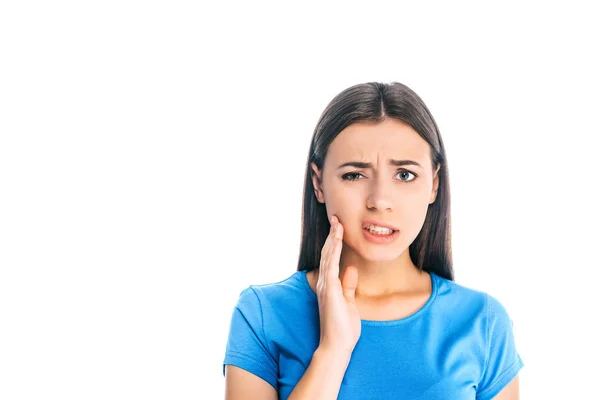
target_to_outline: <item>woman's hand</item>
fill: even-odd
[[[320,342],[319,347],[326,351],[330,351],[350,356],[360,336],[361,330],[361,320],[355,300],[355,293],[358,281],[358,271],[356,267],[348,266],[341,282],[339,278],[339,265],[342,247],[343,227],[334,215],[331,219],[331,230],[322,249],[319,274],[316,289],[318,300],[320,319]]]

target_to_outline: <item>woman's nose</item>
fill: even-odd
[[[391,188],[388,184],[381,182],[376,182],[371,185],[370,192],[367,199],[367,208],[372,209],[376,209],[381,211],[392,210],[392,197]]]

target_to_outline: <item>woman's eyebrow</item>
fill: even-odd
[[[400,166],[413,165],[422,168],[422,167],[418,162],[411,160],[397,160],[391,159],[387,161],[390,166]],[[348,166],[352,166],[358,168],[373,168],[373,163],[355,161],[352,161],[341,164],[338,169]]]

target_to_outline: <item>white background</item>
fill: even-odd
[[[520,374],[522,399],[588,398],[596,392],[599,353],[597,321],[598,220],[598,145],[599,75],[597,14],[584,2],[457,3],[393,2],[296,4],[244,2],[207,5],[191,1],[2,2],[0,12],[0,399],[217,399],[223,397],[222,366],[230,316],[240,291],[249,285],[278,281],[294,273],[298,254],[303,176],[310,139],[319,115],[333,97],[348,86],[365,81],[402,81],[418,93],[432,111],[447,147],[452,193],[453,247],[457,282],[492,294],[502,302],[513,319],[517,347],[525,364]]]

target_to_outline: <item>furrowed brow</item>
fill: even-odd
[[[365,169],[369,168],[373,168],[373,164],[371,163],[355,161],[351,161],[342,164],[337,168],[340,169],[349,166]],[[405,166],[412,165],[421,168],[423,167],[417,162],[412,160],[398,160],[390,159],[388,162],[389,165],[394,166]]]

